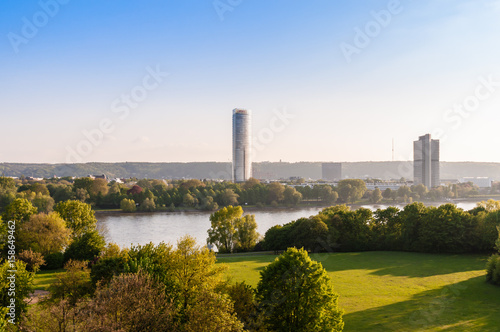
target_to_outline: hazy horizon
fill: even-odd
[[[0,163],[133,162],[231,162],[231,118],[234,107],[252,110],[256,162],[348,162],[391,161],[393,139],[396,161],[412,161],[414,140],[428,132],[441,141],[441,160],[448,162],[500,162],[500,155],[493,152],[492,145],[500,141],[496,120],[500,119],[500,45],[498,39],[500,0],[418,1],[377,0],[328,2],[248,1],[119,2],[74,2],[65,0],[11,1],[0,3],[0,57],[2,116],[0,127],[5,142],[0,147]]]
[[[48,162],[0,162],[0,164],[41,164],[54,165],[58,164],[62,165],[67,164],[94,164],[92,163],[101,164],[112,164],[135,163],[149,163],[153,164],[160,163],[180,163],[232,163],[232,161],[220,161],[208,160],[206,161],[117,161],[107,162],[93,161],[73,163],[57,162],[52,163]],[[288,163],[292,164],[301,163],[388,163],[386,162],[404,163],[408,162],[413,163],[413,160],[377,160],[379,161],[371,160],[349,161],[323,161],[319,160],[304,161],[306,160],[298,161],[288,161],[284,160],[280,161],[265,161],[254,161],[251,163]],[[491,163],[496,164],[500,164],[500,162],[490,161],[451,161],[441,160],[440,163],[484,163],[486,164]]]

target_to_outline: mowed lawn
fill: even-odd
[[[34,283],[35,289],[38,290],[43,290],[47,291],[49,289],[50,285],[57,281],[56,275],[60,273],[65,273],[65,269],[57,269],[59,270],[38,271],[35,276]]]
[[[500,288],[485,282],[485,266],[488,255],[450,255],[395,252],[364,252],[362,253],[340,253],[312,254],[311,257],[323,264],[333,281],[336,291],[340,296],[340,305],[344,310],[345,331],[500,331]],[[219,257],[218,262],[228,264],[229,268],[227,275],[233,282],[244,281],[255,287],[260,279],[259,273],[264,267],[275,259],[273,254],[263,256],[229,256]]]

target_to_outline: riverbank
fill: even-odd
[[[353,209],[356,209],[367,206],[384,208],[390,206],[401,208],[411,203],[398,202],[394,202],[391,200],[383,200],[383,201],[375,204],[365,201],[360,201],[350,204],[340,203],[328,204],[320,202],[315,203],[309,202],[306,204],[301,204],[294,206],[281,205],[275,206],[258,206],[252,205],[242,206],[245,212],[253,212],[294,211],[312,208],[322,209],[332,206],[345,204]],[[129,212],[124,212],[120,209],[94,209],[95,213],[103,215],[110,214],[142,215],[143,214],[166,213],[201,213],[208,212],[212,213],[213,211],[181,207],[183,208],[177,208],[173,211],[168,208],[160,208],[154,211],[148,212],[141,211]],[[436,201],[422,201],[423,204],[427,206],[439,206],[445,204],[454,204],[473,203],[473,204],[490,199],[500,199],[500,197],[484,196],[480,196],[472,198],[468,198],[452,199]]]

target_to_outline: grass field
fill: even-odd
[[[344,253],[312,254],[312,258],[321,262],[332,278],[336,291],[340,296],[340,305],[344,310],[345,331],[500,331],[500,288],[486,283],[484,266],[488,257],[484,255],[446,255],[394,252],[365,252],[363,253]],[[245,281],[252,286],[256,286],[260,277],[259,272],[277,257],[272,255],[262,256],[229,256],[219,257],[219,262],[229,264],[228,276],[233,281]]]
[[[58,269],[60,270],[39,271],[36,273],[34,281],[35,289],[38,290],[43,290],[47,291],[49,287],[52,283],[56,281],[56,274],[60,273],[64,273],[66,271],[63,269]]]

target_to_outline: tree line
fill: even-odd
[[[360,208],[354,211],[344,205],[333,206],[322,210],[319,214],[308,218],[302,218],[283,225],[278,225],[270,228],[265,234],[262,245],[265,250],[284,250],[289,247],[302,247],[313,252],[336,251],[365,251],[369,250],[412,251],[432,253],[468,253],[491,252],[494,248],[499,235],[497,229],[500,225],[500,202],[491,201],[479,203],[476,208],[468,211],[458,208],[452,204],[445,204],[438,207],[426,206],[422,203],[414,203],[407,205],[402,209],[391,207],[384,209],[379,209],[374,212],[365,208]]]
[[[179,209],[194,209],[215,211],[222,207],[239,205],[260,207],[269,206],[296,206],[300,204],[331,205],[338,203],[405,203],[428,200],[433,201],[447,198],[468,197],[478,194],[478,188],[469,183],[465,183],[428,189],[424,185],[402,186],[396,190],[388,188],[383,191],[379,189],[367,190],[366,182],[377,183],[377,180],[346,179],[339,182],[336,186],[319,182],[306,184],[301,180],[291,181],[285,184],[279,182],[263,183],[253,178],[243,183],[221,182],[206,180],[178,180],[174,181],[141,179],[129,179],[126,183],[110,182],[104,179],[87,177],[77,178],[46,179],[42,181],[15,180],[7,177],[0,177],[0,212],[16,198],[28,199],[40,212],[50,213],[57,203],[69,200],[77,200],[89,204],[96,209],[120,209],[125,212],[144,211],[175,211]]]

